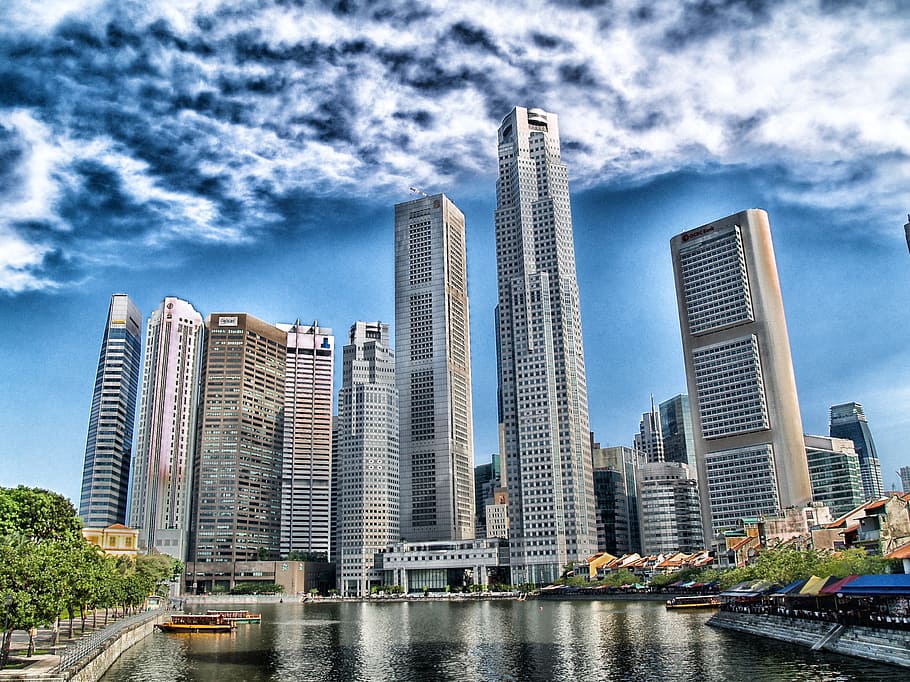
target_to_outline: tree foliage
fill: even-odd
[[[66,498],[56,493],[38,488],[29,488],[21,485],[15,488],[0,488],[0,536],[19,535],[33,542],[53,540],[72,540],[81,537],[82,524],[71,502]]]

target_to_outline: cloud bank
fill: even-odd
[[[12,293],[56,287],[140,245],[149,254],[175,244],[244,243],[271,229],[307,230],[309,217],[295,212],[296,198],[354,197],[386,203],[409,185],[456,191],[458,187],[491,188],[495,167],[495,129],[514,104],[544,107],[559,114],[564,156],[575,188],[638,182],[675,170],[729,165],[757,169],[774,168],[784,201],[869,215],[902,214],[910,179],[910,69],[909,16],[899,2],[774,2],[758,0],[527,2],[312,2],[284,0],[134,2],[93,0],[37,3],[9,0],[0,11],[0,290]]]

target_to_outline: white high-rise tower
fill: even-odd
[[[191,304],[176,297],[166,297],[148,320],[136,451],[134,455],[129,525],[140,530],[139,544],[142,549],[159,551],[185,562],[189,525],[189,505],[192,488],[192,460],[196,436],[196,422],[203,348],[204,320]]]
[[[396,378],[399,392],[400,420],[401,510],[401,536],[407,540],[461,540],[474,538],[474,469],[469,321],[464,215],[443,193],[395,205]]]
[[[497,329],[500,397],[509,501],[512,583],[551,581],[558,577],[566,561],[584,559],[596,550],[596,526],[585,367],[567,171],[561,161],[557,115],[537,109],[515,108],[502,122],[498,132],[499,177],[497,181],[497,207],[495,215],[498,281]]]
[[[289,552],[322,553],[327,561],[331,548],[331,484],[334,339],[331,329],[319,327],[315,321],[312,325],[303,325],[298,321],[292,325],[280,324],[274,325],[287,333],[286,349],[281,476],[281,508],[280,553],[285,557]]]
[[[373,570],[374,554],[399,540],[399,493],[398,396],[395,380],[395,357],[390,345],[389,324],[357,322],[351,327],[348,345],[343,348],[343,376],[338,402],[336,454],[339,498],[337,502],[338,543],[335,552],[338,557],[339,586],[343,595],[366,596],[372,584],[381,584],[382,575]]]

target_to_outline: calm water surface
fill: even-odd
[[[101,680],[105,682],[144,681],[157,682],[191,681],[236,682],[309,680],[433,682],[491,680],[545,680],[583,682],[598,680],[798,681],[905,680],[906,670],[719,630],[704,625],[709,611],[668,612],[660,602],[506,602],[264,604],[262,625],[240,625],[233,634],[165,634],[158,631],[125,653]]]

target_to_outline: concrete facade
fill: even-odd
[[[735,526],[738,518],[775,513],[788,507],[804,506],[812,499],[798,400],[782,299],[767,213],[752,208],[674,236],[671,241],[683,349],[702,496],[703,525],[706,538]]]
[[[484,586],[496,583],[509,584],[509,542],[496,538],[487,538],[457,542],[396,543],[377,556],[377,566],[385,573],[385,585],[400,585],[405,593],[424,591],[443,591],[448,587],[462,587],[468,580],[471,584]]]
[[[412,541],[457,540],[475,537],[473,426],[471,382],[469,309],[464,215],[446,195],[438,194],[395,205],[395,300],[396,378],[399,396],[399,438],[401,479],[400,536]]]
[[[495,215],[498,290],[497,321],[497,349],[504,462],[508,487],[513,579],[517,582],[545,583],[558,578],[566,561],[582,561],[596,551],[597,535],[585,364],[567,168],[561,161],[558,116],[542,110],[516,107],[503,120],[498,131],[498,156],[497,205]]]
[[[192,463],[195,446],[204,336],[204,320],[191,304],[176,297],[166,297],[148,319],[137,440],[133,466],[129,524],[138,529],[140,545],[144,551],[154,550],[182,561],[186,559],[190,518],[190,497],[192,493]]]

